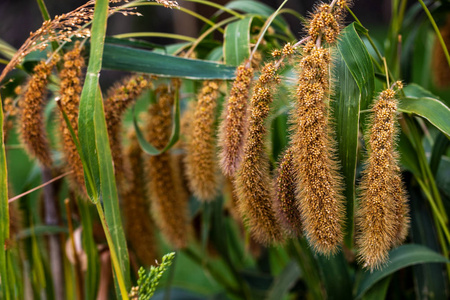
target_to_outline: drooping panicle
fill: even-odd
[[[294,157],[293,148],[289,147],[285,152],[278,166],[275,178],[275,197],[274,206],[277,218],[279,219],[283,228],[289,236],[294,237],[301,235],[301,229],[302,231],[300,211],[297,206],[296,183],[296,169],[294,165]]]
[[[314,13],[308,26],[308,31],[311,38],[304,48],[303,55],[300,62],[298,85],[295,96],[294,109],[291,116],[292,126],[292,145],[294,153],[294,164],[297,169],[297,201],[302,217],[304,231],[312,247],[317,251],[326,255],[336,252],[343,239],[343,230],[345,205],[341,190],[343,186],[342,179],[338,172],[338,163],[335,157],[335,143],[332,137],[332,127],[330,123],[330,78],[331,56],[330,49],[323,46],[324,42],[331,47],[336,40],[339,33],[339,21],[346,1],[336,1],[333,6],[326,4],[319,5]]]
[[[114,165],[115,173],[119,186],[123,186],[129,176],[129,170],[127,170],[123,154],[122,146],[121,129],[122,119],[125,112],[136,100],[143,92],[151,86],[148,76],[140,75],[132,75],[115,84],[107,93],[107,98],[104,104],[105,116],[113,161]]]
[[[73,129],[75,134],[78,135],[78,124],[79,104],[82,87],[82,76],[84,64],[84,59],[81,53],[82,50],[77,42],[73,49],[65,54],[63,58],[64,63],[63,68],[60,73],[60,97],[61,105],[64,110]],[[66,164],[65,167],[67,171],[73,171],[68,178],[74,190],[83,197],[88,197],[85,186],[83,166],[78,152],[67,125],[61,113],[60,120],[60,135],[62,142],[62,150]]]
[[[19,115],[19,128],[20,136],[28,153],[32,156],[38,159],[41,164],[48,167],[52,166],[52,160],[50,146],[44,123],[44,107],[46,103],[47,95],[47,86],[53,68],[56,64],[59,58],[56,54],[49,62],[43,61],[39,62],[34,68],[32,76],[28,82],[27,86],[19,105],[20,110]]]
[[[217,82],[209,81],[205,81],[199,94],[192,125],[190,127],[190,136],[187,143],[186,166],[187,175],[190,189],[199,200],[204,201],[212,201],[217,195],[219,179],[218,174],[218,170],[215,155],[216,151],[214,123],[215,119],[215,112],[217,104],[217,99],[219,94],[218,90],[219,86]]]
[[[128,188],[123,195],[122,204],[125,221],[125,225],[126,235],[139,260],[146,266],[153,265],[158,256],[157,243],[155,236],[155,226],[150,214],[149,200],[147,200],[145,175],[142,152],[136,136],[133,131],[130,135],[130,143],[126,151],[126,156],[131,170]]]
[[[242,160],[244,140],[247,131],[248,121],[248,116],[247,112],[250,87],[253,75],[253,69],[247,66],[247,62],[245,62],[236,69],[236,78],[231,89],[230,93],[223,110],[221,124],[219,130],[220,164],[223,173],[228,177],[232,177],[238,169]]]
[[[361,182],[361,187],[359,195],[359,206],[357,210],[357,226],[358,230],[357,243],[359,250],[359,258],[367,269],[373,270],[380,267],[387,261],[389,248],[402,242],[406,236],[409,223],[407,200],[401,177],[396,149],[396,124],[397,102],[394,89],[387,89],[381,93],[372,109],[373,113],[368,132],[368,158]]]
[[[181,190],[181,185],[173,168],[170,153],[166,152],[159,155],[148,157],[148,169],[149,179],[148,190],[150,194],[152,209],[156,224],[162,232],[167,241],[177,248],[182,248],[187,245],[188,231],[188,203],[186,195]],[[149,118],[147,126],[147,138],[150,143],[158,149],[163,149],[169,140],[171,131],[171,116],[172,106],[174,99],[174,92],[169,90],[167,86],[162,86],[157,89],[158,98],[158,102],[149,108]]]
[[[274,63],[268,63],[263,68],[260,76],[253,89],[253,94],[250,103],[250,116],[248,130],[244,146],[244,153],[242,163],[237,174],[235,181],[236,188],[238,196],[238,208],[241,215],[245,218],[254,238],[261,243],[265,244],[282,241],[283,236],[281,227],[276,218],[272,203],[274,192],[271,180],[268,155],[265,151],[266,137],[267,134],[266,123],[272,101],[272,89],[275,83],[278,83],[278,77],[276,73],[277,68]]]

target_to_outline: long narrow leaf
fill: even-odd
[[[393,273],[403,268],[417,264],[428,263],[450,263],[447,259],[438,253],[424,246],[413,244],[409,244],[398,247],[390,252],[390,263],[382,269],[374,271],[373,273],[368,272],[364,273],[357,291],[356,299],[361,299],[362,296],[380,280]]]

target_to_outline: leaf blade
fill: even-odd
[[[243,61],[249,57],[250,53],[250,29],[253,17],[249,16],[243,19],[233,22],[228,25],[225,30],[223,49],[225,61],[226,64],[236,66],[240,65]]]

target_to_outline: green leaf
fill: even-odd
[[[140,72],[152,74],[162,77],[175,77],[199,80],[212,79],[232,80],[235,76],[235,69],[234,67],[208,61],[190,59],[156,53],[152,51],[142,49],[138,49],[110,44],[105,44],[103,56],[103,68],[117,70],[135,72]]]
[[[436,176],[442,156],[446,153],[447,150],[450,145],[450,141],[449,138],[442,133],[439,133],[434,142],[434,143],[430,160],[430,169],[434,177],[435,176]]]
[[[229,65],[238,66],[246,59],[248,59],[250,54],[250,30],[253,17],[249,16],[241,20],[236,21],[228,25],[225,30],[223,49],[224,53],[225,63]]]
[[[290,290],[292,289],[295,284],[300,278],[301,272],[296,262],[290,261],[280,274],[275,278],[271,286],[268,291],[268,294],[266,300],[279,300],[284,298],[284,296],[288,295]]]
[[[374,73],[372,63],[370,57],[364,44],[358,35],[354,23],[344,29],[339,39],[338,48],[340,55],[335,64],[336,86],[336,93],[335,100],[332,104],[333,108],[334,119],[336,123],[336,134],[338,145],[338,155],[341,163],[345,184],[345,188],[344,195],[346,196],[347,204],[346,216],[347,222],[347,232],[345,240],[347,247],[351,248],[353,241],[353,215],[355,199],[355,184],[356,168],[358,145],[358,137],[360,118],[360,110],[367,108],[372,98],[374,87]]]
[[[352,286],[348,267],[343,253],[340,252],[335,255],[331,257],[326,257],[322,255],[317,255],[316,257],[320,272],[321,272],[322,281],[326,289],[327,299],[350,299],[352,295],[351,296]]]
[[[8,279],[7,251],[5,247],[5,243],[9,238],[9,216],[8,193],[8,182],[7,175],[8,177],[6,162],[6,155],[5,150],[3,126],[0,126],[0,136],[1,140],[0,145],[0,283],[2,299],[10,299],[11,296],[10,291],[12,288]],[[3,119],[3,113],[2,100],[0,96],[0,124],[4,124]]]
[[[33,235],[43,235],[59,233],[68,233],[68,229],[66,227],[47,225],[37,225],[32,228],[29,228],[22,230],[16,234],[15,238],[18,239],[22,239],[31,237]]]
[[[91,33],[91,48],[85,82],[83,88],[80,101],[79,121],[79,137],[83,156],[88,165],[84,172],[91,175],[84,178],[92,178],[96,180],[95,189],[88,184],[86,186],[88,192],[95,202],[102,221],[103,221],[103,209],[98,201],[102,198],[104,207],[106,224],[102,224],[106,234],[114,268],[116,290],[119,298],[121,292],[126,293],[131,287],[128,255],[125,236],[123,232],[121,221],[111,155],[104,114],[102,97],[99,85],[99,74],[102,67],[102,61],[108,11],[108,0],[96,0]]]
[[[232,9],[244,12],[249,14],[253,14],[260,15],[265,17],[269,17],[276,11],[269,6],[261,2],[250,0],[240,0],[238,1],[232,1],[226,4],[226,7]],[[276,28],[282,30],[284,33],[289,26],[286,22],[281,16],[277,16],[273,23]]]
[[[373,300],[386,299],[386,296],[387,292],[392,276],[393,275],[386,277],[378,282],[364,295],[362,299],[365,300]]]
[[[140,129],[136,119],[136,115],[133,112],[133,123],[138,141],[141,147],[147,154],[152,155],[158,155],[163,153],[170,149],[174,144],[178,141],[180,133],[180,116],[179,93],[178,88],[175,92],[173,122],[173,127],[170,139],[167,145],[161,150],[159,150],[152,145],[146,140],[144,135]]]
[[[422,245],[409,244],[398,247],[390,252],[390,262],[381,270],[377,270],[372,273],[368,272],[365,272],[358,287],[356,299],[359,299],[380,280],[397,271],[406,267],[418,264],[427,263],[449,263],[450,261],[448,260],[440,254]]]
[[[415,114],[424,118],[428,120],[432,124],[450,138],[450,109],[446,106],[439,100],[434,98],[427,97],[415,98],[410,97],[406,97],[401,99],[398,107],[398,111],[411,114]]]

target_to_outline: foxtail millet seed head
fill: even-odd
[[[307,28],[311,38],[303,48],[303,56],[299,64],[300,68],[297,90],[295,96],[295,108],[291,114],[292,132],[291,136],[297,177],[296,181],[297,203],[302,216],[304,232],[313,248],[318,252],[328,255],[336,252],[343,239],[343,230],[345,214],[345,207],[342,192],[342,179],[338,171],[338,163],[335,157],[335,143],[332,137],[332,127],[329,120],[330,84],[330,71],[331,58],[330,49],[322,46],[324,40],[331,47],[337,40],[340,30],[340,22],[346,1],[338,1],[331,4],[321,4],[316,9]]]
[[[52,166],[52,162],[50,146],[45,129],[44,120],[44,107],[46,103],[47,95],[47,86],[53,68],[59,59],[56,54],[47,65],[45,60],[38,63],[33,70],[33,74],[27,84],[26,89],[19,103],[20,110],[19,117],[19,131],[21,139],[24,144],[25,148],[30,155],[38,159],[41,164],[48,167]]]
[[[265,152],[266,135],[267,131],[266,126],[266,120],[269,114],[270,108],[272,101],[272,86],[279,81],[276,71],[275,63],[267,63],[262,70],[259,79],[255,84],[253,90],[253,94],[250,103],[250,116],[247,135],[245,140],[243,160],[236,177],[235,182],[238,198],[238,206],[240,214],[245,218],[253,236],[258,242],[265,244],[280,242],[283,238],[282,229],[275,216],[272,201],[274,194],[273,186],[271,181],[268,156]]]
[[[188,201],[187,197],[180,188],[181,186],[174,171],[170,154],[166,152],[159,155],[148,157],[147,171],[149,175],[148,189],[152,205],[152,210],[156,223],[166,240],[172,245],[177,248],[183,248],[187,246],[187,242],[189,230],[188,225]],[[149,117],[147,125],[147,138],[150,143],[158,149],[163,149],[169,140],[171,129],[171,123],[172,107],[174,99],[174,92],[169,90],[167,86],[161,86],[157,88],[158,102],[150,106],[149,111]]]
[[[230,94],[224,106],[219,131],[220,165],[223,173],[227,176],[232,177],[238,169],[242,160],[244,140],[246,135],[248,123],[248,114],[247,110],[250,87],[253,76],[253,69],[247,66],[247,62],[245,62],[236,69],[236,78],[231,89]]]
[[[276,215],[287,235],[293,237],[297,237],[301,235],[302,229],[302,224],[300,212],[297,205],[296,180],[296,169],[294,165],[294,157],[293,148],[289,147],[285,152],[277,168],[275,179],[275,197],[274,206]]]
[[[450,85],[450,68],[447,61],[444,50],[443,50],[439,40],[436,36],[433,47],[432,62],[431,67],[435,85],[440,88],[448,88]],[[443,40],[447,48],[450,48],[450,15],[447,15],[445,24],[439,29]]]
[[[216,197],[218,190],[219,177],[218,170],[215,158],[216,149],[215,142],[215,129],[214,131],[215,112],[217,105],[217,99],[219,94],[218,90],[219,86],[217,82],[211,81],[205,81],[201,90],[198,96],[198,100],[194,116],[189,140],[187,144],[186,165],[187,176],[190,188],[196,197],[201,201],[211,201]]]
[[[401,243],[406,236],[409,222],[406,193],[401,182],[400,170],[397,159],[398,155],[395,148],[397,102],[394,89],[387,89],[382,92],[372,108],[373,114],[369,123],[368,140],[368,157],[365,169],[361,180],[359,198],[359,205],[356,213],[358,233],[356,242],[359,250],[359,259],[365,267],[371,270],[379,268],[387,262],[388,252],[392,246]]]
[[[60,73],[60,98],[61,104],[76,135],[78,134],[78,122],[79,104],[82,87],[82,70],[85,64],[81,53],[82,49],[79,47],[79,43],[75,43],[74,48],[63,56],[63,68]],[[60,122],[60,137],[62,141],[62,150],[64,158],[66,162],[65,168],[69,171],[74,171],[69,176],[69,181],[78,195],[86,198],[87,194],[85,186],[83,166],[78,152],[67,125],[61,113]]]
[[[123,193],[122,200],[122,204],[125,222],[126,235],[134,251],[140,262],[146,266],[153,265],[158,255],[156,244],[155,231],[155,226],[152,218],[150,214],[150,209],[146,194],[146,184],[142,153],[138,140],[134,131],[129,134],[130,143],[126,151],[126,156],[131,170],[130,175],[128,189]]]
[[[105,116],[110,144],[112,157],[113,159],[116,178],[119,186],[126,190],[126,178],[129,178],[129,171],[124,162],[122,146],[121,129],[123,115],[126,111],[137,99],[144,91],[152,86],[149,77],[144,75],[132,75],[125,78],[108,90],[106,100],[104,104]]]

